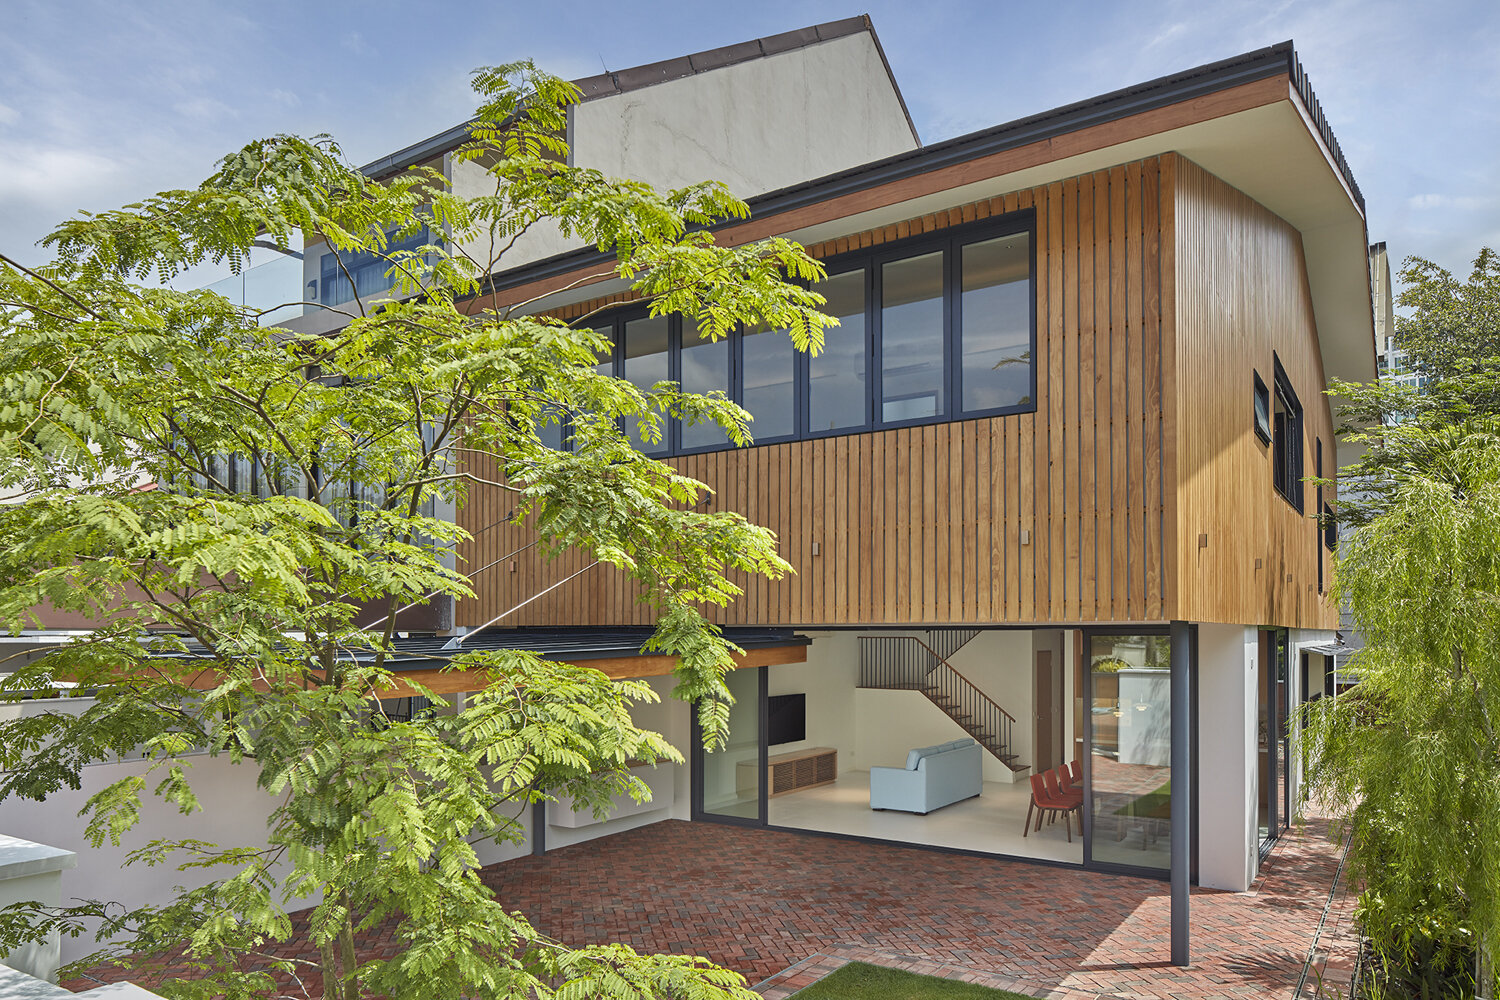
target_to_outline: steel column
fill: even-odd
[[[1171,826],[1170,864],[1171,884],[1171,963],[1177,966],[1187,966],[1190,960],[1189,894],[1191,854],[1191,785],[1192,751],[1191,733],[1192,679],[1193,675],[1191,631],[1188,623],[1174,620],[1170,624],[1171,690],[1170,700],[1171,734],[1170,760],[1172,777],[1170,797]]]

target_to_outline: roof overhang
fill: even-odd
[[[1148,157],[1177,152],[1274,212],[1300,232],[1326,376],[1366,382],[1376,377],[1363,198],[1288,42],[1277,46],[866,165],[750,200],[751,220],[719,229],[721,242],[735,244],[777,235],[815,243]],[[556,291],[538,306],[550,308],[618,291],[624,283],[613,281],[569,287],[605,258],[593,250],[562,255],[495,278],[499,299],[517,301]]]
[[[378,691],[381,698],[405,697],[424,692],[447,694],[483,690],[492,680],[485,672],[453,668],[452,661],[463,654],[486,651],[519,650],[534,653],[543,659],[591,667],[616,680],[670,675],[678,665],[678,657],[642,649],[653,633],[651,628],[579,629],[501,629],[475,633],[453,649],[451,636],[394,636],[382,666],[393,674],[393,685]],[[733,655],[737,668],[803,663],[811,640],[786,628],[725,627],[722,636],[742,651]],[[214,656],[192,643],[187,651],[163,655],[164,661],[205,661],[205,669],[187,683],[192,688],[206,690],[217,686],[222,678],[208,664]],[[341,662],[371,663],[375,655],[372,651],[348,649],[340,653]]]

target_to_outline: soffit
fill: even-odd
[[[1187,157],[1272,211],[1301,232],[1326,376],[1366,382],[1375,378],[1365,219],[1342,176],[1309,124],[1302,102],[1289,87],[1279,99],[1241,111],[1098,146],[958,185],[945,187],[861,212],[791,230],[783,234],[809,244],[881,227],[961,205],[1170,152]]]

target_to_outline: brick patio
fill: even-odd
[[[867,961],[1044,996],[1157,998],[1274,997],[1312,996],[1319,979],[1347,993],[1353,946],[1348,922],[1353,900],[1339,874],[1341,851],[1328,837],[1326,822],[1317,819],[1283,838],[1249,893],[1193,892],[1193,966],[1181,970],[1168,964],[1169,900],[1164,882],[788,833],[672,821],[489,868],[484,876],[508,907],[522,910],[541,930],[574,944],[618,939],[640,950],[695,953],[743,973],[767,1000],[779,1000],[850,960]],[[377,930],[360,942],[364,955],[388,953],[391,943]],[[283,955],[302,950],[293,945],[277,949]],[[124,978],[114,969],[100,979]]]

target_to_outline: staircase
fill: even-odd
[[[1019,755],[1012,750],[1012,736],[1015,719],[954,668],[946,659],[978,634],[978,630],[946,630],[928,633],[928,642],[908,636],[860,636],[860,688],[920,691],[987,751],[1014,772],[1028,771],[1029,765],[1018,761]]]

